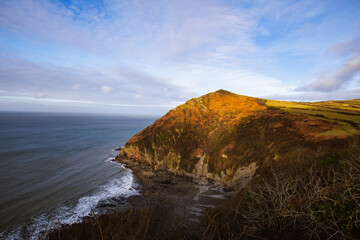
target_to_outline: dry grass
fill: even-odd
[[[335,152],[333,148],[322,147],[312,150],[299,148],[293,151],[291,155],[281,161],[274,162],[261,172],[261,177],[256,178],[249,187],[236,194],[221,208],[204,211],[205,215],[201,222],[196,224],[181,217],[172,215],[175,205],[159,203],[157,207],[153,208],[132,209],[126,212],[109,214],[105,216],[90,219],[80,224],[65,227],[50,233],[48,239],[172,239],[295,239],[360,239],[360,138],[355,138],[348,146]]]
[[[326,151],[319,151],[304,155],[298,154],[292,162],[282,163],[269,170],[265,177],[254,182],[250,188],[238,195],[226,206],[211,215],[216,216],[212,230],[216,232],[215,236],[208,235],[209,239],[360,239],[360,153],[358,141],[354,142],[347,150],[338,155],[336,159],[330,157]]]
[[[197,239],[201,236],[195,234],[199,232],[198,225],[189,225],[186,221],[170,214],[174,211],[169,210],[170,205],[166,204],[166,208],[160,203],[152,209],[147,207],[143,208],[136,208],[123,212],[114,212],[98,217],[95,216],[86,220],[81,223],[68,226],[63,226],[57,230],[53,230],[45,239],[60,240],[68,240],[72,239],[83,240],[117,240],[124,239],[128,240],[155,239]],[[171,209],[175,208],[177,206],[172,206]]]

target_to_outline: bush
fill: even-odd
[[[210,232],[216,232],[213,236],[208,234],[209,239],[334,239],[360,239],[360,149],[357,140],[340,153],[335,154],[325,151],[294,155],[293,161],[285,161],[273,166],[264,177],[254,181],[250,187],[241,194],[237,195],[234,199],[216,213],[212,213],[211,217],[215,217]]]

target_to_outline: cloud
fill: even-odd
[[[197,96],[221,89],[228,90],[238,94],[260,97],[266,95],[270,92],[282,93],[283,94],[287,93],[295,87],[285,84],[275,78],[271,77],[252,71],[243,69],[231,68],[224,68],[216,66],[206,66],[199,64],[189,64],[187,65],[182,65],[177,68],[171,68],[162,71],[168,75],[173,76],[174,82],[178,85],[185,87],[189,89],[196,90]]]
[[[74,84],[72,87],[72,89],[77,90],[81,89],[80,88],[80,84]]]
[[[333,75],[320,77],[319,79],[308,85],[303,87],[298,88],[299,91],[311,91],[330,92],[338,90],[344,85],[348,82],[352,80],[355,75],[360,72],[360,54],[357,55],[352,57],[336,71]]]
[[[93,104],[93,103],[88,101],[84,101],[69,99],[64,99],[48,98],[42,94],[38,94],[38,95],[34,97],[18,96],[10,96],[4,95],[6,96],[0,96],[0,99],[4,99],[9,100],[21,102],[25,101],[29,102],[39,102],[43,103],[60,104],[64,104],[64,103],[68,104],[68,103],[72,104],[76,103],[77,104]]]
[[[35,98],[47,98],[47,94],[43,93],[38,93],[38,95],[37,93]]]
[[[107,86],[102,86],[101,88],[101,92],[104,93],[109,93],[113,91],[113,87]]]
[[[101,8],[93,8],[88,5],[80,6],[67,6],[61,2],[53,1],[19,0],[15,2],[9,1],[0,1],[0,27],[20,36],[45,43],[79,49],[102,55],[110,55],[115,57],[121,54],[132,58],[136,56],[149,59],[160,58],[176,58],[189,57],[209,51],[216,51],[219,46],[235,45],[238,51],[248,51],[251,47],[251,28],[254,23],[247,13],[230,7],[217,1],[200,0],[196,1],[187,0],[169,1],[165,0],[151,1],[146,0],[134,1],[130,0],[120,1],[104,1]]]
[[[274,99],[288,101],[314,101],[335,100],[341,100],[360,99],[360,86],[359,88],[350,90],[331,92],[295,92],[288,94],[276,94],[268,95],[264,96],[264,98],[269,99]]]
[[[88,101],[101,104],[119,103],[124,104],[139,104],[145,101],[149,104],[159,105],[174,101],[184,101],[189,97],[189,93],[183,88],[170,83],[169,79],[165,79],[154,76],[142,71],[115,65],[110,65],[102,66],[96,69],[88,68],[63,67],[50,64],[37,63],[12,57],[0,56],[0,89],[8,94],[24,97],[44,97],[58,99],[70,99],[82,101]],[[136,94],[141,95],[141,99],[133,98]],[[116,89],[111,86],[117,86]]]
[[[255,48],[252,42],[251,38],[253,27],[255,23],[246,11],[229,7],[216,1],[169,1],[165,6],[165,24],[161,27],[155,36],[154,47],[160,49],[160,55],[172,58],[187,57],[196,58],[199,62],[199,56],[205,56],[209,53],[213,53],[222,52],[228,54],[243,54],[248,52]],[[230,48],[231,46],[231,51],[225,51]]]
[[[360,53],[360,37],[355,38],[355,39],[337,44],[329,48],[326,52],[329,55],[333,55],[339,57],[344,57],[351,55],[355,53]]]

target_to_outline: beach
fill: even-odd
[[[135,207],[158,207],[159,204],[167,203],[168,207],[177,206],[176,208],[167,210],[173,211],[173,215],[182,218],[187,219],[191,222],[198,222],[199,218],[204,216],[206,209],[218,207],[233,195],[234,191],[232,188],[217,183],[209,179],[197,178],[182,174],[178,174],[163,168],[159,169],[155,169],[146,162],[135,159],[129,159],[119,155],[113,160],[122,164],[127,168],[131,169],[136,179],[140,184],[138,186],[139,195],[130,197],[128,201]]]

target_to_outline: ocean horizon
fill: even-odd
[[[72,224],[80,221],[84,217],[94,214],[101,214],[102,206],[122,206],[126,204],[120,200],[138,193],[134,188],[136,184],[130,170],[125,168],[121,165],[110,161],[119,153],[115,149],[124,145],[129,138],[153,122],[156,118],[133,116],[122,116],[103,114],[86,114],[31,112],[0,112],[0,216],[0,239],[38,239],[42,231],[64,224]]]

